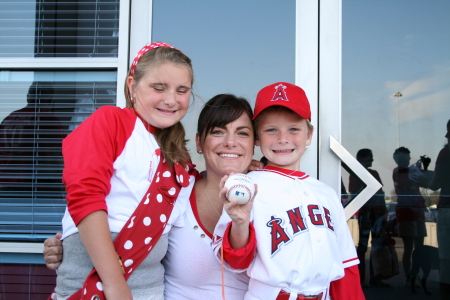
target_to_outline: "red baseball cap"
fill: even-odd
[[[278,82],[265,87],[258,92],[256,99],[254,111],[253,120],[265,109],[272,106],[282,106],[290,109],[303,118],[311,121],[311,114],[310,105],[306,95],[303,89],[295,85],[284,82]]]

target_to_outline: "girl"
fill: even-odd
[[[67,192],[67,207],[63,222],[63,242],[65,254],[61,265],[58,270],[57,285],[52,299],[68,299],[85,297],[89,299],[163,299],[164,287],[164,269],[160,262],[166,252],[168,240],[167,234],[171,226],[180,222],[194,182],[194,176],[188,153],[185,148],[185,133],[180,121],[187,113],[193,80],[193,71],[190,59],[178,50],[167,44],[155,43],[143,47],[134,60],[125,83],[125,93],[128,108],[102,107],[95,112],[63,141],[64,170],[63,177]]]

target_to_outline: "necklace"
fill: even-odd
[[[217,210],[212,202],[212,201],[207,191],[206,187],[206,183],[205,181],[204,189],[208,199],[214,210],[219,217],[222,215],[220,214],[219,214]]]

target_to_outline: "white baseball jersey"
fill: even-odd
[[[324,299],[329,299],[328,292],[330,282],[343,277],[345,268],[359,264],[353,241],[346,222],[343,208],[335,192],[332,188],[302,172],[294,171],[271,167],[267,167],[263,170],[254,171],[248,174],[258,185],[258,192],[254,202],[252,220],[256,233],[257,247],[255,259],[246,270],[250,278],[249,289],[246,295],[245,299],[275,300],[281,289],[289,292],[308,295],[314,295],[324,292]],[[229,216],[224,212],[215,230],[215,246],[216,256],[220,257],[221,238],[230,220]]]

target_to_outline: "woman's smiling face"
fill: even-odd
[[[206,135],[204,140],[201,144],[197,134],[197,148],[203,152],[208,176],[214,174],[220,177],[227,175],[232,172],[237,173],[246,173],[252,159],[254,151],[254,135],[252,123],[250,117],[244,113],[237,119],[227,124],[223,128],[215,127],[210,131]]]

